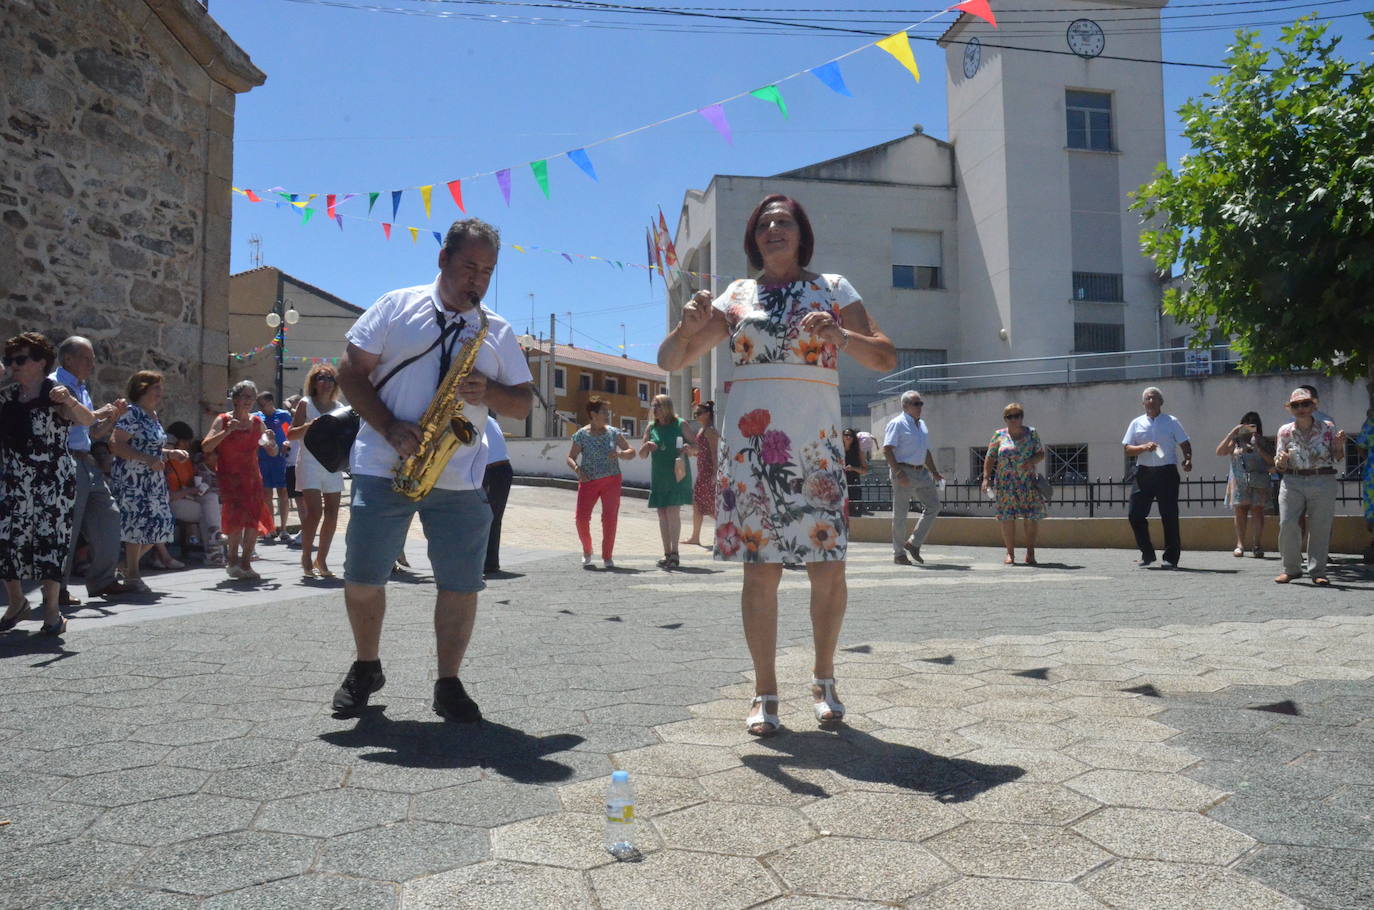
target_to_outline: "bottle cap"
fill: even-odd
[[[629,778],[628,771],[618,770],[613,772],[612,777],[612,781],[616,783],[628,782]]]

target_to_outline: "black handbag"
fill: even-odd
[[[303,438],[305,448],[327,472],[333,473],[342,469],[348,462],[352,447],[361,428],[362,418],[351,406],[342,406],[332,411],[321,415],[309,424]],[[441,344],[450,335],[458,336],[467,321],[461,318],[451,326],[444,321],[441,314],[441,334],[428,348],[398,365],[385,376],[374,388],[378,392],[398,372],[426,355]]]

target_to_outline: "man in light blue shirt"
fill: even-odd
[[[929,447],[928,430],[921,416],[924,404],[923,395],[913,390],[904,393],[901,398],[902,414],[892,419],[885,428],[883,449],[891,474],[893,500],[892,540],[895,564],[925,563],[919,550],[937,519],[941,504],[937,484],[944,478],[937,469]],[[914,497],[921,502],[923,512],[908,538],[905,533],[910,500]]]
[[[66,585],[73,568],[78,542],[84,534],[90,548],[90,563],[84,575],[89,597],[115,597],[133,592],[116,578],[115,570],[120,554],[121,521],[119,509],[112,497],[103,475],[92,454],[92,441],[108,437],[119,418],[128,410],[128,404],[122,397],[98,409],[94,407],[87,383],[95,371],[96,359],[91,341],[81,336],[70,336],[58,346],[58,367],[50,378],[69,389],[77,400],[95,414],[97,423],[89,427],[75,425],[69,430],[68,449],[76,465],[76,498],[73,512],[72,537],[63,572],[61,606],[78,606],[80,602],[70,596]]]

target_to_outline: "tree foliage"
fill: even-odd
[[[1195,327],[1211,326],[1231,336],[1245,371],[1311,367],[1348,379],[1365,378],[1374,402],[1374,71],[1367,62],[1355,68],[1336,55],[1339,38],[1326,38],[1325,28],[1304,17],[1284,31],[1275,53],[1259,45],[1256,32],[1240,32],[1225,61],[1230,69],[1211,80],[1210,90],[1179,109],[1191,150],[1174,171],[1161,163],[1154,180],[1141,188],[1133,205],[1147,220],[1142,246],[1163,271],[1181,263],[1184,287],[1165,293],[1165,312]],[[1276,52],[1277,66],[1265,71]],[[1365,17],[1374,29],[1374,12]]]

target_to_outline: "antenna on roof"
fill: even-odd
[[[250,258],[254,268],[261,267],[263,263],[262,250],[262,239],[260,235],[256,234],[252,234],[248,239],[248,244],[252,250]]]

